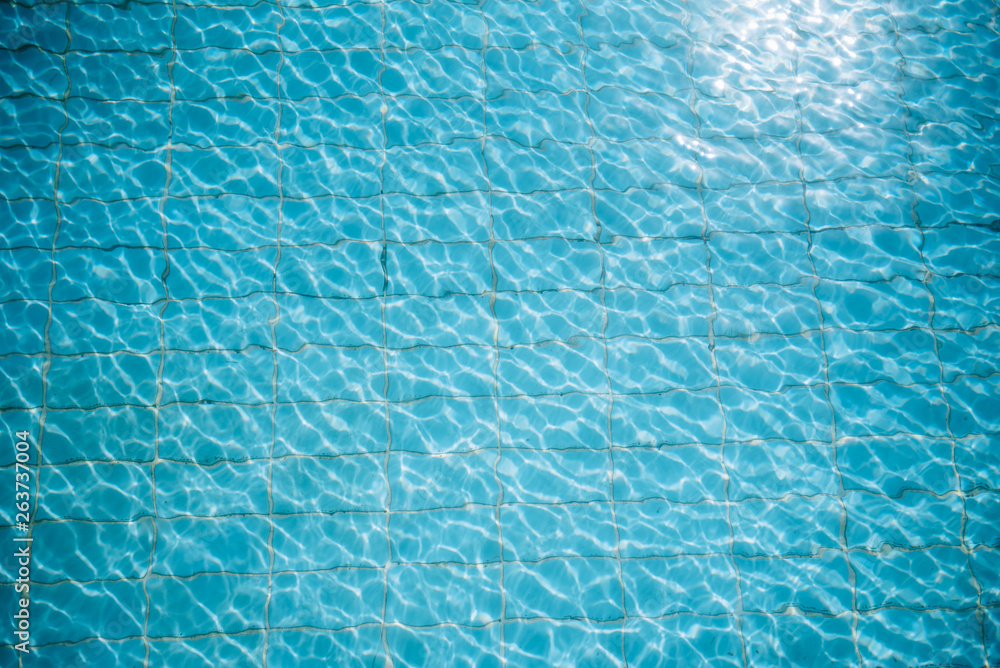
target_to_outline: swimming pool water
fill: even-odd
[[[772,0],[326,1],[17,2],[0,7],[0,469],[2,666],[1000,666],[1000,267],[1000,37],[994,0]],[[29,619],[27,652],[18,651],[17,614]]]

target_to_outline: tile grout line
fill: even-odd
[[[263,629],[247,629],[231,632],[215,631],[193,634],[189,636],[163,636],[150,639],[155,643],[182,643],[205,638],[231,638],[263,635]],[[601,627],[613,627],[619,625],[617,620],[604,620],[592,618],[538,617],[518,617],[513,619],[523,624],[570,623],[585,623]],[[378,628],[379,621],[373,621],[333,628],[302,625],[298,626],[282,627],[281,631],[321,631],[329,634],[346,633],[365,628]],[[476,625],[453,622],[443,622],[417,626],[399,625],[404,628],[420,631],[431,629],[464,629],[479,631],[499,626],[499,621],[492,621],[481,625]],[[72,647],[96,640],[119,643],[142,639],[141,634],[110,639],[93,636],[71,641],[59,641],[31,647]],[[662,620],[682,618],[717,619],[731,619],[731,613],[715,613],[674,612],[642,618],[649,620]],[[865,616],[872,616],[879,611],[898,610],[922,613],[943,612],[970,612],[976,608],[910,608],[899,606],[885,606],[873,610]],[[811,619],[837,619],[845,613],[815,612],[803,612],[802,616]],[[747,616],[770,618],[783,612],[746,611]],[[989,606],[994,610],[998,606]]]
[[[189,356],[234,355],[252,352],[271,352],[274,348],[271,344],[251,343],[242,348],[229,347],[179,348],[152,346],[145,349],[131,348],[69,352],[52,352],[51,357],[55,359],[76,359],[122,357],[143,357],[157,352]],[[708,335],[683,335],[649,336],[638,334],[621,334],[602,338],[599,334],[581,333],[561,339],[543,339],[496,346],[500,350],[512,351],[541,348],[556,345],[567,347],[586,341],[601,343],[605,338],[609,341],[651,344],[658,344],[708,340]],[[745,334],[715,335],[715,340],[749,343],[768,339],[800,340],[810,341],[814,335],[832,332],[851,334],[875,334],[928,333],[931,328],[917,326],[868,330],[853,329],[841,326],[826,326],[802,330],[793,334],[766,332]],[[308,341],[296,348],[276,347],[279,352],[295,354],[310,350],[321,350],[354,352],[370,349],[381,351],[382,347],[369,341],[353,344],[333,344]],[[394,352],[401,353],[428,350],[491,350],[493,346],[482,341],[470,341],[441,344],[421,343],[388,348]],[[864,387],[879,383],[888,383],[905,388],[937,388],[938,380],[916,380],[904,383],[885,376],[863,381],[833,380],[830,385]],[[788,390],[824,387],[824,383],[783,383],[776,391],[726,382],[725,387],[767,394],[779,394]],[[959,328],[934,328],[936,333],[978,335],[987,330],[1000,332],[1000,324],[987,323],[967,330]],[[703,391],[711,386],[675,386],[641,392],[617,392],[618,397],[668,393],[675,391]],[[983,373],[954,373],[954,379],[969,378],[987,379],[1000,374],[999,369]],[[46,352],[29,353],[0,353],[0,359],[19,357],[31,359],[44,358]],[[434,396],[470,397],[479,395],[428,395],[392,403],[416,402]],[[207,403],[240,404],[245,402],[205,399]],[[192,403],[184,400],[176,400],[165,404]],[[176,304],[179,300],[172,297],[169,301]],[[544,396],[544,393],[522,396]],[[159,306],[163,306],[165,301],[160,299]],[[342,397],[337,399],[346,401],[350,399]],[[588,393],[583,389],[576,393]],[[115,404],[103,404],[109,408]]]
[[[832,390],[829,375],[829,358],[827,353],[825,314],[816,290],[820,280],[814,263],[811,215],[808,200],[801,148],[803,121],[803,114],[799,98],[799,91],[795,90],[792,95],[795,107],[798,132],[796,139],[796,152],[799,160],[798,175],[801,182],[802,203],[806,216],[805,220],[807,245],[807,255],[813,275],[811,290],[819,318],[819,328],[818,333],[820,350],[822,357],[824,399],[830,412],[830,441],[833,472],[836,476],[838,488],[836,496],[840,511],[840,518],[838,530],[838,539],[845,563],[851,594],[851,638],[856,660],[859,666],[864,665],[858,631],[859,613],[857,602],[857,574],[851,561],[847,532],[850,519],[844,498],[846,494],[843,474],[839,464],[838,427],[836,413],[831,397]],[[795,48],[794,73],[798,77],[799,56],[797,47]]]
[[[951,425],[952,407],[946,389],[944,366],[940,353],[940,345],[937,331],[933,328],[936,314],[936,299],[928,284],[932,274],[927,264],[925,253],[926,242],[924,230],[917,209],[919,202],[913,183],[919,173],[913,163],[913,147],[908,121],[912,116],[910,108],[905,98],[903,79],[907,76],[904,69],[907,63],[906,58],[899,46],[900,34],[897,20],[891,9],[887,7],[886,11],[892,23],[893,47],[899,57],[898,72],[896,84],[900,104],[904,112],[902,128],[906,138],[908,168],[906,183],[911,195],[911,219],[920,236],[919,252],[924,271],[922,283],[929,297],[928,328],[938,369],[937,387],[945,407],[945,428],[951,444],[951,464],[956,486],[954,490],[961,504],[959,547],[965,558],[968,574],[976,592],[975,623],[984,668],[989,668],[989,655],[986,639],[986,614],[983,602],[983,587],[972,564],[972,553],[967,542],[967,528],[968,524],[967,499],[956,458],[957,442]]]
[[[65,106],[72,86],[65,58],[71,44],[71,33],[69,21],[69,4],[66,4],[63,20],[67,44],[61,59],[63,72],[66,78],[66,86],[62,98],[64,119],[59,131],[59,145],[52,185],[52,201],[56,216],[56,220],[49,257],[51,276],[47,291],[47,301],[48,311],[43,334],[44,355],[40,374],[41,388],[41,401],[35,443],[34,496],[26,534],[26,538],[32,538],[40,504],[41,486],[42,456],[46,424],[48,416],[48,376],[51,368],[52,356],[52,348],[50,332],[53,322],[53,293],[58,277],[55,255],[62,221],[62,213],[59,190],[63,153],[63,135],[69,124],[69,114]],[[26,652],[17,653],[17,667],[23,668]],[[29,575],[29,586],[37,581]],[[12,638],[11,645],[15,644]],[[14,469],[16,474],[16,463]]]
[[[743,576],[735,554],[735,531],[732,518],[732,504],[729,491],[731,479],[725,457],[725,449],[728,432],[728,418],[721,398],[722,384],[716,352],[715,322],[718,318],[712,267],[712,252],[709,242],[709,220],[705,204],[704,189],[704,169],[699,158],[701,147],[701,118],[697,108],[698,93],[693,74],[694,62],[694,45],[696,41],[691,33],[691,22],[692,14],[689,0],[684,0],[686,18],[683,22],[689,41],[686,47],[687,56],[685,72],[691,84],[688,100],[689,109],[695,121],[695,144],[687,147],[681,137],[680,144],[689,150],[698,171],[698,176],[696,184],[703,225],[702,237],[706,252],[706,266],[711,314],[708,318],[708,334],[710,357],[715,379],[715,400],[721,419],[721,431],[719,461],[722,470],[727,529],[729,533],[728,558],[736,578],[736,599],[734,603],[733,621],[740,643],[742,665],[746,668],[749,664],[747,642],[743,627],[745,613],[743,597]]]
[[[391,415],[389,405],[390,371],[386,307],[389,288],[388,255],[385,204],[385,170],[387,158],[386,146],[388,142],[386,124],[388,109],[383,82],[383,77],[386,70],[385,50],[387,18],[387,0],[379,0],[380,24],[379,70],[377,76],[378,95],[380,100],[381,158],[379,165],[379,191],[378,198],[381,229],[381,245],[380,262],[382,274],[382,287],[379,299],[381,323],[381,345],[383,368],[382,406],[384,413],[386,438],[383,471],[386,486],[384,527],[386,546],[386,559],[383,568],[383,594],[380,613],[380,634],[381,650],[384,655],[383,668],[391,668],[394,664],[388,640],[388,605],[390,590],[389,570],[393,563],[393,552],[391,528],[392,500],[391,460],[392,444]]]
[[[626,640],[630,618],[627,605],[621,553],[621,534],[616,503],[615,486],[614,432],[613,428],[614,390],[608,366],[608,349],[607,328],[610,320],[606,300],[607,261],[602,239],[603,227],[596,209],[596,197],[594,187],[597,171],[597,163],[593,148],[597,137],[590,111],[591,93],[587,78],[587,58],[589,51],[583,22],[585,16],[589,16],[590,8],[583,6],[577,22],[581,39],[581,66],[585,97],[584,114],[591,137],[587,143],[590,162],[588,185],[591,211],[596,227],[594,239],[600,253],[601,269],[599,296],[602,312],[601,333],[600,338],[603,354],[603,369],[607,390],[608,405],[606,419],[606,432],[608,440],[608,480],[609,504],[614,532],[613,554],[616,564],[620,594],[619,603],[622,613],[619,643],[619,650],[623,667],[628,668],[629,664]]]
[[[493,321],[492,342],[493,355],[492,368],[493,381],[492,391],[496,430],[496,456],[493,462],[492,472],[497,491],[494,513],[494,520],[497,528],[498,544],[500,601],[499,621],[500,643],[499,651],[501,666],[507,666],[507,643],[506,632],[507,610],[507,596],[505,582],[506,560],[503,536],[502,515],[504,488],[498,472],[503,455],[502,424],[500,405],[499,364],[499,338],[500,326],[496,311],[498,276],[494,259],[495,240],[493,198],[493,186],[487,156],[487,104],[486,95],[488,76],[486,60],[491,34],[483,7],[485,0],[479,0],[477,7],[484,26],[481,60],[482,110],[483,133],[480,154],[488,189],[489,236],[488,253],[491,276],[491,288],[489,296],[489,309]]]
[[[255,571],[201,570],[180,575],[164,572],[152,572],[147,580],[193,581],[208,576],[223,576],[253,580],[266,577],[267,571]],[[761,551],[752,555],[740,555],[739,560],[748,562],[824,561],[828,554],[842,552],[838,546],[821,548],[812,554],[789,553],[778,556]],[[578,561],[617,562],[612,553],[593,555],[556,554],[532,559],[505,559],[502,563],[527,566]],[[725,558],[729,556],[728,550],[690,553],[663,553],[621,558],[622,562],[637,563],[671,561],[675,562],[717,557]],[[394,565],[430,568],[479,570],[491,566],[500,566],[502,561],[498,558],[479,561],[396,561]],[[342,572],[356,572],[383,571],[383,566],[353,564],[326,568],[286,569],[273,571],[283,575],[328,574]],[[883,604],[860,610],[859,615],[872,615],[880,611],[893,609],[919,611],[929,609],[955,611],[975,611],[978,604],[949,606],[945,605],[929,606],[894,604]],[[44,588],[56,588],[69,584],[92,585],[130,582],[138,579],[125,576],[117,578],[65,579],[50,581],[34,581],[33,586]],[[893,550],[905,554],[919,554],[959,548],[958,544],[934,544],[921,547],[900,548],[894,546]],[[802,614],[824,617],[837,617],[847,614],[846,610],[800,610]],[[851,548],[849,552],[875,557],[883,554],[883,547]],[[789,611],[796,606],[790,604],[776,606],[768,611],[748,611],[745,613],[772,614]],[[606,501],[591,503],[542,506],[548,508],[582,507],[608,505]],[[731,616],[732,612],[708,613],[694,613],[687,610],[653,616],[669,616],[675,614],[703,614],[707,616]],[[468,508],[444,508],[426,511],[403,511],[408,515],[445,510],[464,510]],[[140,524],[142,520],[130,522],[94,522],[91,524],[123,525]],[[354,515],[385,515],[381,510],[345,514]],[[980,547],[976,551],[998,554],[998,548]],[[612,618],[603,621],[620,626],[620,619]],[[493,511],[492,505],[482,504],[475,507]],[[247,632],[266,632],[264,628],[249,628]],[[984,608],[1000,608],[1000,603],[983,605]],[[329,513],[312,513],[316,516],[329,517]],[[205,519],[219,520],[220,516],[213,516]],[[11,584],[5,584],[2,588],[10,588]],[[655,498],[648,501],[663,501]]]
[[[152,534],[149,562],[142,580],[142,587],[145,598],[146,607],[143,626],[144,666],[149,667],[151,659],[151,647],[149,637],[149,623],[153,603],[148,591],[148,583],[153,571],[158,540],[156,468],[160,461],[159,454],[160,442],[161,414],[163,399],[163,374],[166,356],[166,330],[164,322],[164,315],[171,301],[167,280],[171,268],[168,237],[168,227],[165,209],[168,200],[172,178],[172,144],[174,125],[174,106],[176,94],[173,69],[177,59],[175,36],[177,17],[176,0],[171,0],[171,22],[170,27],[171,57],[167,67],[170,89],[170,97],[167,109],[169,136],[164,156],[164,185],[158,208],[162,237],[162,249],[164,260],[164,268],[160,278],[164,296],[159,312],[159,349],[154,406],[154,450],[150,470],[152,515],[151,514]]]
[[[270,331],[273,368],[271,382],[271,436],[268,453],[267,480],[268,531],[267,544],[268,562],[267,587],[263,613],[264,625],[261,663],[264,668],[268,667],[271,629],[270,618],[273,589],[275,556],[274,545],[274,506],[273,483],[274,453],[278,429],[277,418],[279,373],[277,335],[276,331],[280,318],[280,308],[277,298],[277,278],[282,249],[282,236],[284,217],[284,191],[283,186],[284,168],[280,140],[282,129],[282,73],[285,57],[280,34],[285,22],[284,2],[276,2],[280,20],[274,29],[280,56],[276,67],[275,80],[277,92],[275,122],[273,137],[277,159],[276,183],[278,196],[277,207],[277,223],[275,233],[275,251],[271,290],[273,313],[267,322]]]

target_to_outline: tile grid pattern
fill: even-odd
[[[807,185],[800,163],[798,171],[798,176],[802,186],[808,258],[813,277],[811,284],[811,293],[815,302],[819,325],[824,391],[824,398],[830,413],[830,442],[832,454],[832,466],[837,482],[837,498],[840,511],[839,516],[838,541],[845,561],[851,597],[851,638],[858,665],[864,665],[858,642],[857,574],[851,564],[847,532],[848,514],[844,496],[846,492],[837,457],[837,426],[836,413],[830,396],[829,361],[825,337],[825,320],[822,305],[815,291],[820,279],[812,252],[813,244],[813,236],[810,224],[811,216],[807,194]],[[796,141],[796,151],[801,162],[802,158],[801,142],[803,135],[801,102],[797,90],[794,97],[798,130]],[[796,53],[794,71],[797,78],[800,64]]]
[[[501,328],[496,309],[498,275],[494,260],[496,241],[494,230],[493,185],[486,157],[488,137],[487,132],[487,115],[486,85],[488,80],[487,53],[491,42],[489,24],[480,4],[479,13],[486,27],[481,52],[481,69],[483,82],[481,103],[483,107],[483,132],[480,156],[484,166],[484,170],[488,191],[487,195],[489,238],[488,252],[490,272],[489,310],[492,321],[492,385],[493,407],[496,417],[496,456],[492,464],[492,472],[497,491],[495,499],[494,518],[497,533],[498,555],[500,569],[498,582],[500,597],[499,632],[499,657],[502,664],[506,666],[507,658],[507,594],[504,578],[505,568],[505,548],[503,536],[502,507],[504,500],[504,488],[498,471],[503,455],[501,412],[500,412],[499,339]]]
[[[612,429],[614,405],[614,388],[608,366],[608,346],[607,331],[609,316],[606,299],[607,260],[603,245],[601,220],[597,213],[594,186],[597,169],[597,161],[594,155],[594,142],[598,139],[590,113],[590,91],[587,78],[586,55],[588,49],[584,27],[584,17],[590,14],[585,7],[579,18],[579,34],[584,56],[581,60],[582,80],[584,88],[583,115],[590,135],[587,142],[590,165],[590,172],[587,186],[590,199],[590,211],[596,226],[594,236],[600,255],[600,272],[599,297],[601,309],[601,324],[600,335],[602,346],[602,369],[607,386],[607,431],[609,506],[614,533],[613,555],[616,562],[618,581],[621,593],[620,604],[622,610],[620,648],[622,665],[628,665],[628,653],[626,649],[626,631],[629,621],[629,610],[625,600],[626,587],[624,581],[621,557],[621,532],[619,527],[615,496],[614,434]]]
[[[723,413],[721,426],[719,456],[722,473],[727,530],[729,535],[728,547],[731,566],[735,575],[734,625],[739,639],[742,666],[748,665],[747,644],[743,629],[744,604],[742,576],[739,565],[735,558],[735,534],[732,517],[732,507],[729,490],[731,479],[725,460],[727,437],[727,419]],[[709,241],[709,220],[705,208],[704,190],[705,186],[704,170],[696,149],[692,155],[698,171],[696,186],[700,212],[703,223],[701,238],[706,252],[706,272],[710,310],[707,335],[711,367],[715,382],[715,398],[719,405],[724,405],[721,395],[722,383],[716,352],[716,340],[715,323],[719,316],[715,300],[712,263],[713,257]],[[687,53],[685,73],[691,87],[689,105],[694,124],[694,142],[701,144],[701,121],[696,105],[698,93],[693,74],[694,66],[693,48]],[[688,0],[684,0],[687,17],[684,27],[689,40],[693,40],[689,23],[691,14]]]
[[[390,408],[391,403],[388,395],[390,371],[389,364],[390,348],[388,344],[388,334],[385,317],[386,302],[388,298],[388,292],[389,274],[385,259],[388,252],[388,243],[385,238],[384,200],[386,190],[384,180],[384,175],[380,171],[381,191],[379,195],[379,205],[382,212],[383,219],[382,224],[382,255],[383,259],[382,266],[382,293],[374,299],[381,301],[382,321],[382,349],[384,381],[381,403],[385,411],[387,421],[391,423]],[[165,342],[161,340],[160,345],[161,350],[160,361],[161,365],[157,374],[156,397],[154,401],[156,408],[155,428],[156,430],[156,450],[151,468],[161,464],[160,463],[168,460],[160,458],[159,450],[160,446],[159,441],[160,419],[159,411],[166,407],[176,407],[199,404],[198,402],[188,401],[161,402],[162,394],[163,360],[167,353]],[[500,382],[498,377],[500,368],[500,347],[498,344],[500,322],[496,315],[495,307],[492,311],[492,315],[495,328],[493,332],[492,351],[494,357],[492,361],[493,377],[493,389],[492,394],[482,396],[489,397],[493,400],[499,426]],[[606,295],[605,288],[603,284],[603,276],[605,272],[602,269],[602,285],[594,290],[600,295],[601,303],[605,313],[605,319],[602,324],[600,335],[592,337],[596,342],[601,342],[606,350],[608,339],[606,335],[607,323],[607,308],[604,301]],[[816,384],[809,386],[814,388],[823,387],[827,395],[827,401],[831,415],[831,421],[836,419],[836,412],[834,404],[829,399],[829,371],[828,364],[824,364],[824,372],[825,382],[822,384]],[[175,303],[181,300],[171,299],[167,294],[167,288],[166,283],[167,277],[166,273],[161,273],[161,279],[163,283],[163,298],[154,302],[154,305],[159,304],[161,307],[161,315],[165,312],[170,303]],[[55,259],[57,239],[54,236],[51,250],[53,269],[53,280],[49,287],[49,321],[50,325],[52,321],[51,310],[51,305],[55,303],[52,299],[52,290],[55,284],[56,268],[56,263]],[[495,303],[497,269],[493,264],[493,258],[492,247],[494,242],[491,225],[490,253],[489,251],[491,273],[493,277],[492,282],[492,288],[488,294]],[[612,466],[614,465],[614,453],[629,453],[629,447],[617,446],[614,445],[614,434],[613,430],[609,430],[609,435],[608,446],[612,455]],[[278,365],[277,335],[275,331],[276,322],[271,324],[272,346],[272,355],[274,362],[275,373],[277,373]],[[384,474],[386,479],[386,485],[392,479],[389,474],[389,470],[391,443],[391,432],[387,434],[388,445],[386,445]],[[272,413],[271,411],[272,421],[276,420],[275,416],[277,412],[279,403],[285,404],[294,402],[279,402],[276,385],[272,383],[272,389],[273,393],[271,405]],[[272,456],[267,458],[268,464],[268,472],[269,483],[267,487],[270,496],[270,477],[272,468],[277,461],[283,461],[283,459],[273,457],[273,450],[275,443],[276,436],[272,431]],[[386,530],[387,546],[390,551],[392,548],[392,541],[389,533],[390,525],[390,508],[391,500],[386,500]],[[48,335],[48,326],[46,326],[45,361],[45,373],[47,374],[50,361],[52,357],[52,350]],[[717,363],[712,363],[716,370],[715,375],[715,384],[717,402],[722,403],[721,392],[723,385],[717,367]],[[960,548],[964,550],[968,553],[968,549],[965,543],[965,526],[967,519],[965,511],[963,509],[962,520],[961,539],[959,543]],[[277,283],[278,279],[277,274],[278,272],[276,260],[273,270],[272,277],[272,290],[275,294],[275,300],[277,303],[277,297],[278,287]],[[730,534],[730,541],[728,555],[729,559],[733,559],[733,525],[732,520],[727,519],[727,523]],[[516,396],[532,397],[559,396],[558,393],[535,393],[523,392]],[[273,517],[280,514],[273,513],[272,503],[269,498],[267,517],[273,533]],[[725,439],[724,433],[720,443],[726,444],[719,447],[720,456],[723,457],[723,467],[725,467],[725,448],[730,442]],[[935,340],[935,352],[937,349],[936,341],[937,337],[935,331],[932,312],[930,318],[929,327],[928,331]],[[714,288],[710,280],[706,284],[698,283],[699,286],[707,288],[708,292],[709,298],[714,300]],[[57,216],[60,203],[60,195],[58,185],[58,181],[56,181],[55,195],[53,203],[57,210]],[[496,503],[492,506],[498,518],[501,511],[501,499],[497,496]],[[594,188],[593,178],[596,168],[592,162],[591,167],[589,188],[592,192]],[[938,353],[938,358],[937,363],[942,369],[941,383],[937,385],[944,392],[943,364]],[[49,409],[44,393],[40,404],[42,412],[44,415]],[[496,481],[500,483],[500,479],[497,469],[499,459],[494,461],[493,468],[493,475]],[[58,464],[45,465],[52,468],[53,475],[57,474],[64,465]],[[154,501],[152,513],[153,522],[154,526],[162,520],[156,517],[156,505]],[[843,518],[845,512],[841,492],[836,495],[841,505],[841,518]],[[949,432],[947,436],[952,437],[950,423],[950,415],[945,418],[945,426]],[[952,441],[952,465],[957,473],[957,464],[955,461],[954,447],[955,441]],[[604,368],[604,373],[610,383],[611,376],[608,370],[608,363],[605,357]],[[800,168],[799,177],[802,187],[806,189],[806,179]],[[821,321],[818,329],[822,341],[826,331]],[[503,442],[501,434],[498,429],[497,438],[498,448],[502,449]],[[381,150],[382,154],[382,165],[385,166],[386,149],[384,144]],[[960,496],[964,495],[960,479],[958,488],[954,493]],[[253,405],[253,402],[223,402],[222,403],[230,403],[233,405],[243,404],[249,406]],[[382,624],[383,632],[385,628],[385,604],[383,601]],[[598,238],[597,248],[603,257],[604,249],[600,242],[600,236]],[[609,403],[615,401],[616,394],[613,391],[607,398]],[[730,501],[726,492],[724,502],[728,513]],[[111,582],[115,579],[104,579],[98,578],[91,581],[94,582]],[[500,557],[501,563],[501,574],[503,571],[503,546],[501,545]],[[56,171],[57,179],[59,173],[61,158],[56,161]],[[280,252],[280,237],[279,242],[275,245],[268,248],[275,248],[276,254]],[[852,597],[856,598],[857,594],[853,581],[851,584],[852,593]],[[530,560],[517,560],[514,562],[509,561],[506,563],[531,563]],[[383,17],[383,33],[381,38],[384,46],[385,40],[384,15]],[[616,502],[612,488],[612,493],[609,500],[611,504],[615,504]],[[588,142],[588,148],[591,155],[593,155],[593,144]],[[386,594],[388,594],[388,576],[386,573],[385,580]],[[269,579],[273,570],[273,560],[271,564],[268,570]],[[699,238],[704,240],[707,246],[708,244],[707,233]],[[147,599],[147,615],[149,610],[148,592],[143,591]],[[296,569],[292,572],[309,572],[309,569]],[[921,249],[921,261],[926,265],[926,260]],[[279,204],[278,215],[280,216],[284,207]],[[277,162],[278,170],[282,169],[280,157]],[[492,203],[492,184],[490,184],[490,191],[489,198]],[[609,405],[608,409],[609,415],[612,415],[613,407]],[[585,85],[584,90],[585,94],[589,97],[589,90]],[[390,561],[386,561],[385,571],[388,571],[388,564],[392,561],[390,556]],[[269,546],[269,551],[272,551],[270,559],[273,559],[273,548]],[[845,541],[842,529],[841,534],[841,543]],[[982,594],[980,586],[979,602],[980,607]],[[284,191],[279,182],[279,194]],[[811,442],[815,439],[803,439],[803,442]],[[382,71],[385,69],[385,61],[383,56]],[[383,644],[387,643],[384,632],[383,633]],[[704,216],[704,201],[702,200],[701,205]],[[605,396],[595,391],[594,396]],[[712,328],[714,325],[710,325],[709,334],[712,335]],[[163,329],[160,329],[161,337],[165,336]],[[152,563],[153,559],[153,552],[151,551],[150,563]],[[835,457],[837,448],[836,443],[833,451]],[[388,142],[388,136],[384,134],[384,141]],[[813,294],[815,298],[815,282],[813,285]],[[275,147],[276,152],[280,150],[280,145]],[[70,89],[69,84],[67,84],[67,96]],[[401,405],[405,406],[405,402],[395,402]],[[473,393],[469,393],[469,396],[480,396]],[[60,155],[62,150],[62,143],[60,140]],[[985,548],[977,547],[977,551],[981,551]],[[342,455],[334,455],[333,458],[336,459]],[[59,412],[58,408],[51,412],[55,413]],[[723,412],[722,418],[724,422],[726,418]],[[950,407],[946,403],[946,408],[950,411]],[[842,478],[842,474],[838,472],[838,477]],[[384,122],[385,115],[383,111],[382,117]],[[926,276],[923,284],[927,285]],[[822,318],[822,307],[821,305],[820,316]],[[746,439],[739,439],[740,444]],[[813,272],[815,275],[815,265],[813,265]],[[161,319],[160,328],[164,326]],[[622,614],[624,615],[627,611],[623,609]],[[916,167],[912,167],[912,160],[910,165],[915,171]],[[707,222],[707,214],[703,217]],[[603,258],[600,266],[604,266]],[[272,429],[274,428],[275,422],[272,422]],[[70,79],[66,70],[67,80]],[[483,100],[485,101],[486,97],[484,92]],[[434,349],[437,346],[427,346]],[[359,624],[359,628],[364,626],[364,624]],[[691,442],[698,442],[696,438]],[[617,519],[615,525],[617,533]],[[809,183],[813,183],[816,181],[810,180]],[[931,292],[931,299],[933,299],[933,293]],[[924,247],[922,242],[920,249]],[[765,285],[763,282],[757,285]],[[945,395],[945,401],[947,401],[947,395]],[[41,447],[41,439],[38,446]],[[567,452],[573,452],[573,450],[567,450]],[[484,52],[487,47],[483,46]],[[50,523],[45,520],[44,524]],[[67,124],[69,118],[67,113]],[[167,260],[169,261],[169,250]],[[384,92],[380,92],[384,97]],[[782,389],[787,389],[787,385]],[[621,568],[619,559],[619,569]],[[699,389],[708,389],[706,388],[696,388]],[[139,401],[140,405],[144,402]],[[736,569],[739,567],[737,562]],[[485,83],[483,89],[485,92]],[[502,493],[502,484],[500,490]],[[143,632],[143,636],[147,635]],[[808,229],[806,234],[809,234]],[[825,343],[822,344],[825,348]],[[155,484],[153,487],[155,491]],[[498,527],[498,534],[500,530]],[[616,537],[616,544],[618,540]],[[624,647],[622,650],[624,654]]]
[[[274,563],[275,559],[274,540],[274,508],[273,485],[274,453],[279,425],[277,415],[279,398],[278,387],[279,382],[278,345],[276,330],[281,317],[281,309],[278,302],[278,269],[281,259],[281,248],[284,208],[283,191],[283,174],[284,164],[282,158],[281,135],[282,109],[280,105],[282,98],[282,67],[284,63],[284,53],[281,40],[281,29],[285,22],[283,6],[279,3],[277,7],[281,19],[275,28],[275,39],[280,55],[275,75],[276,85],[275,96],[279,103],[275,121],[273,141],[275,154],[277,158],[277,173],[276,178],[278,197],[276,236],[276,253],[272,284],[273,317],[268,319],[270,329],[273,363],[271,419],[271,438],[268,456],[267,485],[268,533],[267,544],[268,559],[267,592],[264,608],[264,634],[261,664],[267,668],[271,631],[271,608],[274,586]],[[176,18],[176,2],[174,8]]]
[[[168,132],[164,156],[164,176],[163,191],[158,206],[158,216],[162,233],[163,268],[160,277],[163,299],[159,309],[159,351],[156,374],[156,389],[153,404],[154,442],[150,474],[150,496],[152,504],[151,523],[152,533],[147,567],[142,576],[142,589],[145,602],[142,630],[143,654],[143,665],[149,666],[151,649],[149,627],[153,604],[149,591],[149,579],[154,571],[154,562],[159,534],[158,529],[156,468],[160,461],[161,412],[163,401],[163,374],[167,353],[165,315],[170,303],[170,290],[166,280],[170,273],[169,224],[166,211],[170,197],[170,187],[172,175],[172,156],[174,128],[173,118],[176,93],[173,77],[174,68],[177,58],[175,32],[177,17],[176,6],[171,4],[170,43],[171,58],[167,65],[167,75],[170,92],[166,111]],[[68,48],[72,46],[72,38],[67,11]]]
[[[930,277],[930,270],[924,252],[926,241],[923,224],[917,211],[919,201],[913,186],[913,180],[918,171],[912,160],[913,152],[912,138],[905,122],[902,129],[906,138],[907,150],[906,157],[909,167],[907,174],[907,185],[912,198],[911,216],[915,227],[921,236],[918,249],[924,270],[923,283],[930,296],[928,319],[928,327],[938,368],[939,376],[937,385],[945,408],[947,436],[951,442],[951,462],[957,484],[955,493],[961,502],[961,516],[959,534],[959,548],[964,554],[971,581],[976,591],[975,615],[976,619],[975,630],[984,656],[989,657],[987,651],[986,614],[982,601],[983,587],[973,567],[971,553],[967,543],[966,528],[968,521],[966,505],[966,496],[955,455],[956,441],[951,425],[952,407],[944,385],[945,381],[944,365],[940,353],[940,346],[933,324],[935,309],[935,296],[927,285]],[[892,23],[893,46],[900,60],[897,82],[901,107],[907,120],[913,117],[906,100],[902,82],[905,75],[904,68],[906,57],[899,49],[899,26],[896,18],[890,10],[889,17]]]
[[[380,305],[382,344],[382,357],[384,378],[382,392],[383,407],[385,416],[386,441],[383,474],[386,480],[385,519],[386,558],[383,568],[383,597],[380,618],[380,638],[382,650],[387,658],[392,656],[388,638],[388,610],[390,591],[389,571],[392,564],[393,547],[391,537],[391,519],[393,494],[390,460],[393,444],[389,403],[389,388],[390,382],[388,332],[386,321],[386,306],[389,282],[387,263],[388,244],[386,236],[385,191],[386,148],[388,143],[386,128],[387,105],[382,80],[385,73],[385,48],[386,6],[384,2],[380,4],[380,21],[381,25],[380,52],[381,64],[378,77],[378,92],[382,105],[380,109],[380,127],[382,134],[382,152],[379,173],[380,186],[379,207],[382,236],[382,245],[380,259],[383,277]]]

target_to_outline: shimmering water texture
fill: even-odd
[[[5,621],[0,665],[132,667],[521,666],[1000,666],[1000,163],[998,6],[991,0],[583,0],[447,2],[296,0],[25,4],[0,7],[0,277],[0,423],[1,619],[13,615],[14,453],[10,432],[32,432],[32,653],[18,657]]]

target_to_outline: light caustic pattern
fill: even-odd
[[[929,0],[421,2],[25,2],[0,7],[0,321],[0,418],[6,434],[30,429],[38,460],[32,516],[32,653],[18,657],[5,630],[0,664],[74,666],[979,666],[1000,664],[1000,442],[999,10],[992,0]],[[0,610],[14,612],[17,563],[3,551]],[[0,545],[13,544],[14,502],[0,505]],[[3,480],[14,480],[14,448],[2,445]]]

